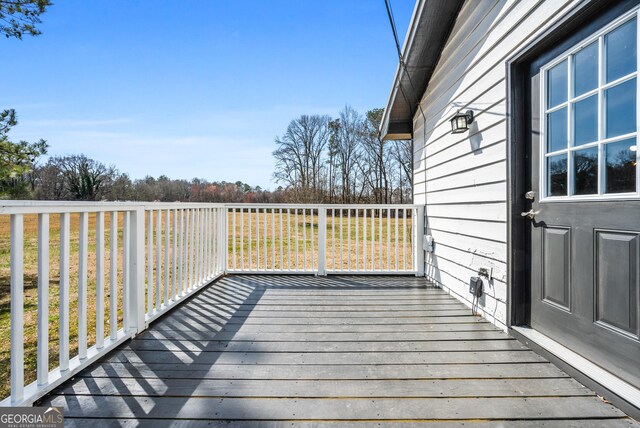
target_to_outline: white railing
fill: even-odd
[[[223,205],[199,204],[175,204],[149,205],[145,207],[146,219],[146,242],[147,260],[146,269],[146,304],[145,319],[147,323],[162,315],[182,298],[201,286],[224,274],[226,257],[226,209]]]
[[[4,201],[0,203],[0,221],[8,222],[10,238],[10,365],[10,396],[1,402],[2,406],[29,405],[73,375],[125,341],[147,328],[148,324],[202,286],[227,273],[317,274],[424,274],[423,242],[423,207],[410,205],[281,205],[170,203],[103,203]],[[38,293],[25,293],[25,277]],[[25,351],[30,361],[36,360],[37,367],[25,366]],[[51,341],[50,331],[58,332]]]
[[[228,209],[229,249],[227,273],[324,274],[418,274],[423,263],[420,252],[414,250],[423,233],[422,207],[410,205],[277,205],[255,204],[229,204]]]

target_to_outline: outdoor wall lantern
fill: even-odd
[[[452,119],[450,119],[452,130],[452,134],[462,133],[467,131],[469,129],[469,125],[473,122],[474,118],[473,110],[467,110],[467,112],[463,113],[459,111],[454,115]]]

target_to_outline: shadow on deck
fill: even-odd
[[[376,426],[402,426],[414,423],[423,426],[502,426],[506,427],[565,426],[595,427],[608,426],[640,426],[550,363],[481,318],[473,316],[469,309],[437,288],[429,287],[424,279],[405,277],[377,277],[230,276],[219,280],[159,320],[148,329],[41,400],[41,404],[63,407],[68,426],[184,426],[267,427],[304,426],[361,427],[366,421]]]

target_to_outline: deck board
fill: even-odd
[[[452,422],[442,421],[401,421],[368,423],[348,421],[296,421],[294,426],[291,421],[224,421],[208,420],[195,425],[193,420],[172,420],[169,425],[165,419],[156,419],[150,418],[141,420],[133,419],[109,419],[100,421],[100,426],[108,428],[155,428],[169,426],[173,428],[190,428],[194,426],[205,426],[209,428],[289,428],[293,426],[301,428],[361,428],[365,426],[374,426],[378,428],[460,428],[461,426],[477,428],[569,428],[630,428],[630,422],[626,419],[595,419],[527,420],[473,421],[473,423],[456,421]],[[78,418],[67,420],[67,426],[72,427],[85,428],[89,426],[96,426],[96,419],[89,419]]]
[[[368,364],[372,365],[387,364],[475,364],[500,363],[534,363],[544,361],[542,357],[531,351],[522,350],[518,351],[499,351],[421,352],[294,352],[267,352],[256,349],[251,352],[212,352],[174,351],[133,351],[124,346],[121,352],[108,356],[104,361],[115,362],[154,363],[174,363],[191,364],[195,362],[203,364],[270,364],[293,365],[322,364],[353,365]]]
[[[105,362],[79,374],[78,377],[115,378],[119,381],[124,378],[166,379],[181,378],[195,379],[242,380],[437,380],[460,379],[499,379],[503,378],[518,379],[561,378],[569,377],[556,367],[543,361],[525,364],[517,363],[482,364],[378,364],[374,365],[356,364],[249,364],[215,364],[147,363]]]
[[[87,426],[98,417],[105,426],[187,426],[198,425],[234,427],[260,426],[277,428],[286,426],[343,427],[370,425],[384,427],[421,426],[496,426],[528,428],[536,426],[627,427],[640,425],[519,342],[495,328],[439,289],[428,286],[424,279],[405,277],[333,277],[261,276],[230,276],[213,284],[153,324],[144,332],[44,397],[40,404],[63,406],[68,426]]]

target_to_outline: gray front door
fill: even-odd
[[[531,212],[521,220],[530,224],[530,326],[640,388],[640,207],[637,131],[638,99],[637,12],[632,12],[531,73],[531,142],[530,171],[532,191],[529,195]]]

